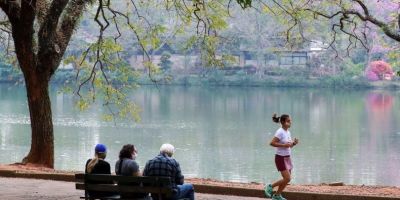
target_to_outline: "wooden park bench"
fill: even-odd
[[[141,199],[157,199],[161,200],[170,198],[173,194],[173,191],[170,178],[168,177],[144,177],[124,176],[114,175],[92,174],[86,174],[82,173],[78,174],[75,174],[76,189],[81,190],[85,190],[85,196],[80,198],[89,200],[95,199],[107,200],[118,199],[128,199],[122,197],[129,195],[140,193],[150,193],[153,198],[138,198]],[[89,196],[88,190],[98,192],[108,192],[115,193],[115,195],[98,197],[94,198]],[[130,199],[135,199],[133,198],[127,198]],[[122,192],[123,196],[121,196]]]

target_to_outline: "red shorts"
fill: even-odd
[[[291,171],[293,167],[290,156],[285,156],[275,155],[275,163],[278,171],[283,171],[287,170]]]

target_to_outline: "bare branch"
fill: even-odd
[[[38,61],[43,62],[38,64],[39,70],[45,71],[49,74],[49,78],[52,75],[59,64],[65,50],[61,50],[57,40],[57,26],[62,12],[67,4],[69,0],[60,0],[58,1],[53,1],[50,6],[46,16],[43,21],[39,30],[38,37],[39,44],[38,57]],[[46,59],[50,56],[57,57],[54,59]]]
[[[67,46],[70,39],[81,15],[86,5],[93,2],[95,0],[70,0],[70,1],[65,9],[64,13],[61,19],[60,26],[59,26],[57,31],[58,37],[60,44],[62,50],[65,50],[66,46]]]
[[[76,26],[77,26],[80,16],[81,16],[86,5],[90,3],[93,3],[94,0],[69,0],[69,2],[65,8],[63,14],[61,18],[60,24],[57,29],[57,33],[56,43],[58,44],[59,48],[59,55],[63,55],[67,47]],[[58,67],[59,61],[58,64],[54,64],[52,71],[54,72]]]
[[[328,19],[332,19],[339,15],[343,17],[355,16],[362,21],[367,22],[369,22],[377,26],[388,36],[393,39],[397,41],[400,41],[400,31],[395,30],[391,28],[390,28],[388,24],[384,22],[379,20],[375,17],[371,15],[367,7],[362,1],[358,0],[352,0],[362,7],[364,13],[360,13],[359,11],[352,9],[346,9],[342,7],[342,10],[335,13],[331,15],[326,14],[319,11],[308,8],[303,10],[311,12],[315,15],[313,16],[321,16]],[[400,24],[400,20],[399,18],[399,22]]]
[[[40,28],[39,33],[39,38],[45,38],[50,35],[52,35],[52,33],[56,31],[56,28],[58,24],[61,14],[65,8],[69,0],[59,0],[57,1],[53,1],[50,6],[44,21]]]
[[[269,11],[275,15],[277,14],[273,11],[275,10],[273,9],[268,5],[264,2],[260,0],[259,1],[260,3],[266,7]]]
[[[362,1],[358,0],[351,0],[357,3],[359,5],[360,5],[363,10],[365,15],[368,16],[370,15],[369,12],[368,8],[366,6]]]
[[[150,26],[150,22],[148,21],[146,17],[145,17],[140,14],[138,9],[134,1],[135,0],[131,0],[131,2],[135,9],[135,13],[136,13],[139,19],[143,19],[147,24],[148,25]]]

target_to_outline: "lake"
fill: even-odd
[[[83,171],[86,160],[93,156],[95,143],[105,143],[108,148],[107,158],[114,172],[114,165],[123,144],[131,143],[137,146],[139,152],[137,160],[142,170],[147,160],[157,155],[161,144],[171,142],[177,149],[174,157],[180,162],[183,173],[187,177],[211,178],[225,181],[248,182],[270,182],[279,178],[274,162],[274,148],[268,145],[279,125],[272,122],[271,117],[274,112],[291,114],[292,120],[291,135],[300,139],[300,144],[293,149],[293,184],[323,183],[341,181],[348,184],[383,185],[400,186],[400,91],[320,89],[294,88],[224,87],[198,87],[164,86],[157,87],[145,86],[133,91],[131,97],[142,108],[141,121],[137,123],[130,121],[104,122],[102,116],[106,109],[98,106],[83,112],[75,108],[75,98],[68,94],[60,93],[57,89],[51,88],[55,141],[55,168],[63,170],[78,170]],[[20,161],[28,153],[30,145],[30,126],[25,87],[3,84],[0,87],[0,163],[12,163]]]

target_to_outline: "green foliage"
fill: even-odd
[[[396,72],[397,76],[400,76],[400,56],[398,48],[397,50],[391,51],[387,54],[388,60],[388,61],[391,65],[394,71],[398,71]]]
[[[127,62],[122,59],[119,55],[123,50],[123,47],[111,38],[107,38],[90,46],[89,51],[78,58],[70,57],[64,60],[67,62],[78,64],[78,68],[77,81],[79,85],[77,90],[73,91],[80,97],[77,101],[76,105],[78,109],[83,111],[91,108],[93,104],[99,101],[103,103],[101,104],[107,109],[108,113],[103,115],[103,119],[110,120],[120,118],[130,118],[136,121],[140,120],[139,114],[140,110],[138,106],[132,102],[129,95],[133,89],[138,87],[136,81],[140,75],[137,71],[133,70]]]
[[[324,87],[343,88],[355,88],[370,87],[369,83],[364,79],[362,78],[357,78],[357,79],[347,76],[343,74],[338,74],[340,75],[331,76],[321,79],[321,84],[324,85],[326,86]]]
[[[164,51],[161,55],[160,62],[160,64],[159,64],[161,68],[161,70],[165,73],[171,69],[173,63],[170,61],[171,55],[168,51]]]
[[[166,28],[164,25],[156,25],[150,28],[150,29],[141,40],[143,45],[144,46],[146,47],[150,45],[150,48],[153,49],[157,48],[160,45],[161,41],[160,36],[164,33],[165,33],[167,29]]]
[[[212,84],[217,84],[223,80],[224,78],[224,74],[221,70],[213,69],[212,69],[210,73],[209,71],[208,78],[208,82],[210,82]]]
[[[53,84],[54,83],[64,85],[67,87],[67,85],[71,84],[72,81],[75,80],[76,75],[76,71],[72,70],[66,70],[60,69],[56,71],[51,80]]]
[[[246,8],[251,7],[252,1],[253,0],[237,0],[237,2],[242,8]]]
[[[153,76],[161,73],[159,66],[155,65],[153,62],[149,61],[145,61],[143,64],[145,68],[149,71],[149,76]]]
[[[343,70],[344,74],[351,77],[354,76],[359,76],[363,74],[365,67],[365,63],[361,62],[362,63],[356,63],[358,64],[353,63],[351,59],[348,58],[344,60],[343,65]]]
[[[203,64],[203,66],[208,67],[213,67],[220,68],[226,66],[224,65],[229,65],[235,62],[235,60],[234,56],[227,54],[223,53],[219,53],[217,52],[217,48],[221,41],[219,37],[211,36],[207,36],[203,38],[198,40],[201,51],[201,57]]]
[[[309,68],[301,67],[281,68],[283,67],[275,67],[271,68],[266,71],[267,75],[278,76],[298,77],[306,77],[309,75],[310,71],[310,69]]]

